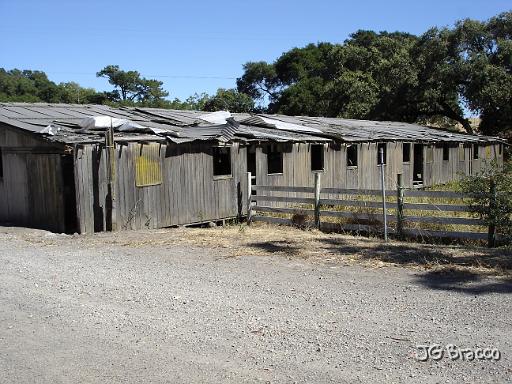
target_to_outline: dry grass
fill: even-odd
[[[290,258],[307,259],[312,262],[340,265],[351,265],[356,264],[375,268],[387,266],[403,266],[416,269],[436,271],[465,271],[482,275],[505,276],[512,276],[512,250],[462,246],[450,246],[421,244],[392,241],[385,243],[381,239],[335,234],[329,234],[314,230],[302,230],[291,227],[270,225],[258,223],[249,227],[245,225],[235,225],[213,228],[182,228],[147,231],[129,231],[112,234],[100,233],[92,237],[84,237],[89,245],[100,241],[101,244],[110,243],[122,246],[133,247],[147,246],[162,247],[180,245],[218,249],[223,253],[233,257],[249,255],[257,255],[261,256],[278,255]]]
[[[218,249],[220,254],[235,257],[251,255],[262,256],[278,255],[291,259],[306,259],[310,262],[332,265],[361,265],[373,268],[397,266],[442,273],[466,273],[494,276],[512,277],[512,249],[493,249],[471,246],[435,245],[393,241],[386,243],[381,239],[338,234],[323,233],[317,230],[302,230],[291,227],[255,223],[251,226],[241,225],[231,225],[213,228],[177,228],[137,231],[104,232],[93,235],[83,235],[71,236],[24,228],[3,228],[0,232],[0,236],[26,241],[42,247],[58,247],[63,244],[71,243],[78,249],[85,247],[89,248],[108,249],[109,245],[134,248],[141,247],[162,247],[185,246]]]

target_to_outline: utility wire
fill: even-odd
[[[141,74],[142,76],[152,78],[165,78],[188,79],[218,79],[235,80],[238,78],[236,77],[219,76],[211,75],[155,75],[151,75]],[[48,71],[44,71],[45,73],[50,74],[57,74],[80,75],[91,75],[96,76],[96,73],[84,72],[70,72]]]

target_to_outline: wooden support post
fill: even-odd
[[[488,247],[491,248],[496,246],[496,227],[495,225],[497,212],[496,207],[496,195],[497,193],[495,180],[491,178],[490,183],[490,188],[489,211],[489,217],[488,240]]]
[[[397,174],[397,207],[396,211],[397,215],[397,236],[401,239],[403,236],[403,222],[404,214],[403,216],[404,200],[404,194],[403,181],[402,174]]]
[[[379,153],[380,158],[381,176],[382,199],[383,214],[384,232],[384,239],[387,243],[388,239],[387,216],[386,199],[385,173],[384,152],[383,148],[380,148]]]
[[[315,227],[319,229],[320,229],[320,202],[321,180],[321,173],[317,172],[315,174],[314,196],[314,211]]]
[[[247,172],[247,224],[250,225],[252,220],[252,177],[251,172]]]
[[[107,162],[107,187],[108,199],[106,216],[107,214],[107,231],[117,231],[117,212],[116,189],[116,165],[115,152],[114,131],[113,131],[112,122],[110,128],[105,133],[105,143]]]

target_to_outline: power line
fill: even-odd
[[[165,78],[188,79],[213,79],[232,80],[236,80],[238,77],[219,76],[213,75],[150,75],[140,74],[146,77],[155,78]],[[56,74],[79,75],[87,75],[96,76],[96,73],[84,72],[69,72],[49,71],[45,71],[45,73],[50,74]]]

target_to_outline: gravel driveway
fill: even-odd
[[[43,231],[0,228],[0,381],[4,383],[123,383],[127,382],[212,383],[301,383],[408,382],[427,383],[450,382],[505,382],[512,378],[512,285],[509,280],[485,278],[462,283],[417,270],[397,267],[373,268],[335,263],[314,263],[305,259],[246,254],[231,258],[220,248],[196,247],[185,244],[132,246],[103,241],[107,237],[54,235]],[[421,362],[416,359],[417,344],[450,344],[465,348],[492,347],[501,350],[501,361],[453,361],[445,357],[438,361]]]

